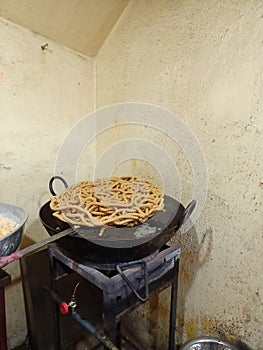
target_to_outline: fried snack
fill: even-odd
[[[0,238],[1,238],[6,235],[13,231],[17,226],[17,224],[11,220],[4,217],[0,215]]]
[[[54,212],[53,215],[61,220],[74,225],[82,225],[91,227],[108,225],[111,226],[133,226],[144,222],[158,211],[163,209],[164,195],[160,188],[147,180],[143,180],[135,177],[113,177],[108,179],[98,179],[94,181],[84,181],[68,188],[59,195],[51,198],[50,207]]]

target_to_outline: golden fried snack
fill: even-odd
[[[8,234],[13,231],[17,226],[17,224],[11,220],[6,218],[1,215],[0,216],[0,238]]]
[[[111,226],[133,226],[144,222],[158,211],[163,209],[163,193],[159,187],[147,180],[143,180],[136,177],[113,177],[108,179],[98,179],[94,181],[84,181],[68,188],[59,195],[51,198],[50,207],[54,211],[53,215],[61,220],[74,225],[82,225],[91,227],[108,225]]]

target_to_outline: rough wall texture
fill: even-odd
[[[139,101],[155,104],[166,108],[182,118],[192,130],[201,144],[207,163],[209,175],[209,187],[205,207],[194,228],[185,235],[178,236],[183,249],[181,263],[180,290],[177,339],[179,343],[198,335],[209,335],[241,340],[255,349],[263,349],[262,340],[263,297],[261,270],[263,265],[262,184],[262,97],[263,85],[262,78],[263,68],[262,51],[263,15],[261,1],[207,1],[136,0],[132,2],[97,56],[97,108],[121,102]],[[157,300],[147,305],[144,311],[140,311],[140,327],[136,326],[135,332],[150,348],[157,349],[165,348],[167,333],[168,295],[165,291]],[[184,182],[184,166],[180,171],[180,179]],[[165,143],[164,137],[160,142],[152,135],[148,135],[157,142]],[[160,312],[157,324],[156,304]]]
[[[184,120],[199,140],[206,158],[209,174],[209,189],[205,207],[194,228],[187,233],[178,235],[177,239],[182,246],[182,252],[178,309],[178,344],[197,335],[212,335],[242,340],[255,349],[262,350],[262,332],[263,302],[261,269],[263,265],[262,206],[261,200],[262,192],[262,108],[263,74],[262,47],[263,17],[261,1],[207,1],[136,0],[132,2],[97,56],[97,108],[120,102],[139,101],[158,105],[171,111]],[[4,21],[0,20],[0,84],[1,136],[0,165],[1,201],[15,203],[28,209],[30,215],[23,244],[29,244],[47,236],[38,219],[38,209],[48,198],[47,181],[53,174],[57,151],[65,136],[75,122],[93,109],[93,69],[92,60],[81,57],[50,42],[48,47],[41,49],[47,40]],[[104,151],[106,143],[140,135],[161,146],[177,160],[180,178],[183,186],[182,200],[184,204],[192,197],[191,171],[180,150],[156,130],[121,127],[116,119],[114,128],[106,131],[97,139],[98,157]],[[139,314],[140,326],[135,328],[136,335],[152,349],[166,348],[169,298],[165,291],[149,302]],[[13,284],[7,291],[7,315],[9,348],[20,344],[26,336],[23,302],[18,265],[14,263],[6,269],[12,274]],[[141,161],[133,159],[128,168],[135,173],[146,172],[150,175],[154,169]],[[131,324],[139,316],[135,313],[130,319]],[[124,171],[119,163],[119,172]]]
[[[21,206],[27,209],[29,213],[29,217],[26,227],[23,244],[24,246],[48,237],[38,218],[38,213],[41,206],[49,199],[48,184],[50,177],[54,175],[54,169],[57,151],[65,136],[77,120],[93,110],[93,62],[90,60],[48,41],[48,47],[41,50],[41,46],[47,43],[45,39],[4,20],[0,19],[0,118],[1,122],[0,135],[0,192],[1,202],[7,202]],[[27,333],[23,305],[23,300],[19,266],[16,262],[5,268],[11,274],[13,282],[6,292],[8,344],[10,349],[24,341]]]
[[[76,0],[63,2],[55,2],[52,0],[41,1],[35,0],[22,0],[18,1],[5,1],[1,3],[0,16],[9,20],[17,24],[54,41],[77,52],[80,52],[85,55],[94,56],[98,51],[120,15],[127,5],[128,0],[101,0],[97,1],[89,0],[84,1],[80,0]]]

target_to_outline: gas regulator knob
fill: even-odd
[[[68,314],[69,310],[68,304],[64,301],[60,303],[59,308],[61,313],[64,314]]]

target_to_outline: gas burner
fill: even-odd
[[[123,269],[126,269],[131,268],[142,263],[142,261],[148,262],[155,258],[159,253],[169,248],[169,244],[166,244],[163,246],[158,250],[140,259],[138,259],[126,262],[117,261],[115,262],[109,262],[107,263],[103,262],[99,262],[90,260],[90,258],[85,256],[79,257],[72,254],[68,251],[59,246],[56,247],[65,255],[65,256],[79,264],[82,265],[92,268],[96,269],[107,274],[110,272],[116,271],[117,266],[119,266]]]

